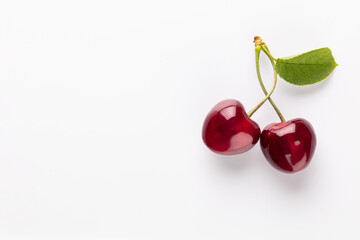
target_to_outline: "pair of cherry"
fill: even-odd
[[[232,99],[224,100],[215,105],[206,118],[203,125],[202,136],[204,142],[209,149],[216,153],[226,155],[231,155],[243,153],[249,150],[260,140],[261,149],[265,157],[271,165],[282,172],[291,173],[295,173],[307,167],[311,160],[315,150],[316,144],[316,137],[312,126],[307,120],[299,118],[286,121],[270,97],[276,87],[277,76],[274,59],[263,42],[260,37],[255,37],[256,67],[259,81],[266,98],[247,114],[244,109],[243,105],[238,101]],[[250,119],[254,112],[262,106],[265,101],[270,102],[281,119],[281,123],[273,123],[265,127],[261,133],[258,123]],[[274,84],[272,90],[268,93],[264,86],[260,75],[259,64],[259,55],[262,50],[269,57],[274,69]]]
[[[212,151],[219,154],[228,155],[240,154],[249,150],[260,140],[261,149],[265,157],[272,166],[281,171],[288,173],[292,173],[297,172],[305,168],[309,163],[313,155],[316,144],[316,137],[312,126],[307,120],[299,118],[279,123],[274,123],[266,126],[262,132],[258,124],[247,115],[242,104],[236,100],[230,99],[219,102],[209,113],[206,118],[203,126],[202,135],[204,142],[208,147]]]

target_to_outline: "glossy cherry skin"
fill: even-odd
[[[316,145],[316,137],[312,125],[307,120],[298,118],[281,123],[275,123],[268,125],[262,132],[260,142],[262,151],[269,163],[275,168],[283,172],[290,173],[298,172],[308,166],[313,156]]]
[[[209,149],[218,154],[229,155],[239,154],[247,151],[250,149],[256,144],[260,137],[261,132],[258,124],[251,120],[246,113],[243,106],[238,100],[228,99],[220,102],[212,108],[212,109],[208,114],[204,122],[202,132],[202,137],[204,142]]]

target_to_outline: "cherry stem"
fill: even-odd
[[[257,76],[261,87],[263,91],[266,96],[263,100],[248,113],[248,116],[251,117],[268,99],[274,109],[277,113],[281,121],[281,122],[285,122],[285,120],[279,109],[271,98],[271,95],[275,89],[277,81],[277,75],[274,62],[276,60],[271,55],[266,45],[262,42],[261,38],[257,37],[255,37],[255,48],[256,66]],[[269,59],[272,64],[274,72],[274,83],[272,88],[270,92],[268,93],[265,87],[261,77],[259,63],[259,59],[261,50],[263,50],[265,53],[269,58]]]
[[[266,45],[264,44],[262,45],[261,46],[261,50],[265,52],[265,53],[268,57],[273,67],[274,73],[274,78],[278,77],[277,76],[275,61],[276,61],[270,53]],[[283,116],[278,108],[270,96],[268,99],[271,104],[279,117],[281,121],[281,122],[285,122],[285,120]],[[257,59],[257,70],[259,82],[263,91],[265,95],[267,95],[267,91],[264,85],[261,77],[259,67],[259,63]]]
[[[265,45],[267,44],[265,44],[261,45],[261,47],[262,49],[269,58],[272,64],[274,64],[275,61],[276,63],[276,59],[271,55],[267,46]]]
[[[274,75],[274,83],[272,88],[269,93],[266,90],[261,78],[259,66],[259,58],[261,50],[261,47],[256,47],[255,50],[256,56],[256,66],[259,82],[263,90],[266,95],[267,96],[250,111],[248,112],[248,116],[251,117],[264,103],[268,100],[275,89],[277,81],[277,75],[278,74]]]

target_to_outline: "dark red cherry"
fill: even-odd
[[[231,155],[242,153],[252,148],[258,141],[261,133],[258,124],[251,120],[246,113],[243,106],[239,101],[231,99],[220,101],[217,105],[216,104],[208,114],[204,122],[202,132],[202,137],[204,142],[209,149],[218,154]]]
[[[266,158],[272,166],[281,171],[288,173],[295,173],[305,168],[310,162],[315,150],[316,144],[316,137],[312,126],[307,120],[298,118],[281,123],[276,123],[268,125],[262,132],[260,142],[262,151]]]

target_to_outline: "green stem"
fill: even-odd
[[[266,96],[263,100],[248,113],[249,118],[250,117],[268,100],[272,105],[274,109],[277,113],[281,121],[281,122],[285,122],[285,120],[280,111],[277,107],[276,105],[270,97],[274,90],[276,86],[277,80],[277,74],[275,68],[274,59],[269,52],[265,44],[261,45],[259,45],[255,47],[256,65],[256,69],[259,82],[261,87],[263,91]],[[261,50],[263,50],[269,58],[272,64],[274,72],[274,83],[272,88],[270,92],[268,93],[265,87],[261,77],[259,63],[259,58]]]
[[[264,44],[262,45],[261,46],[262,49],[269,58],[273,66],[274,66],[274,62],[276,62],[276,60],[270,53],[268,47]]]
[[[266,90],[262,80],[261,79],[260,71],[259,66],[259,58],[261,50],[261,46],[256,46],[255,48],[256,64],[257,74],[259,81],[260,84],[263,90],[266,95],[266,97],[250,111],[248,112],[248,116],[251,117],[264,103],[268,100],[275,89],[277,80],[277,76],[275,76],[273,86],[269,93]]]
[[[262,45],[261,46],[261,50],[265,52],[265,53],[268,57],[273,67],[274,74],[274,78],[278,77],[277,76],[277,74],[275,66],[275,59],[270,53],[268,47],[264,44]],[[281,121],[281,122],[285,122],[285,120],[283,116],[278,108],[272,99],[269,96],[269,99],[268,99],[271,104],[279,117]],[[267,95],[267,91],[265,87],[261,78],[260,73],[258,59],[257,60],[257,68],[258,78],[262,89],[265,95]]]

